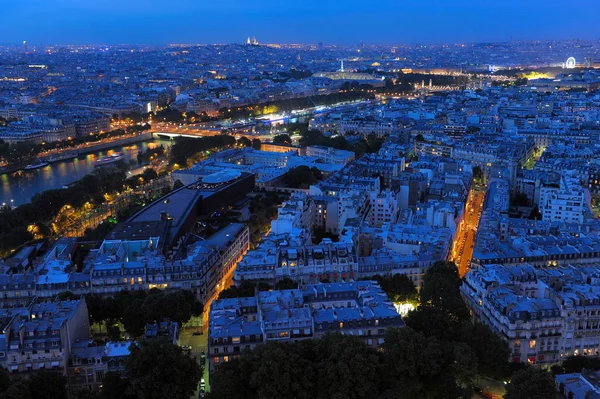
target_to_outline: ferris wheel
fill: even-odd
[[[565,64],[565,68],[570,69],[571,69],[575,68],[576,64],[576,61],[574,57],[569,57],[566,62]]]

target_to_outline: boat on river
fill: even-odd
[[[25,170],[33,170],[35,169],[44,167],[49,165],[48,163],[40,160],[36,160],[35,162],[24,167]]]
[[[123,159],[124,158],[124,154],[119,152],[109,155],[105,156],[101,158],[94,162],[94,166],[97,167],[107,165],[118,161]]]
[[[67,152],[59,154],[53,155],[47,158],[47,162],[51,163],[63,161],[73,159],[79,156],[76,152]]]

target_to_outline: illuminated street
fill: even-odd
[[[469,196],[466,206],[464,219],[459,228],[459,232],[453,245],[452,260],[457,264],[459,271],[461,277],[465,275],[470,268],[470,262],[472,257],[478,225],[482,210],[485,196],[485,192],[472,190]]]

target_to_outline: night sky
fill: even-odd
[[[600,39],[598,20],[600,16],[600,0],[411,0],[381,0],[377,1],[355,0],[86,0],[0,0],[0,44],[17,44],[26,39],[30,44],[89,44],[93,43],[114,44],[225,43],[244,42],[247,36],[256,36],[261,43],[313,43],[322,42],[326,44],[388,43],[427,44],[493,41],[560,39]]]

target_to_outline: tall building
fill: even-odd
[[[589,208],[589,191],[582,186],[578,176],[570,173],[565,173],[561,176],[560,187],[549,187],[541,189],[539,206],[543,220],[551,222],[558,221],[570,223],[583,223],[585,213]]]

